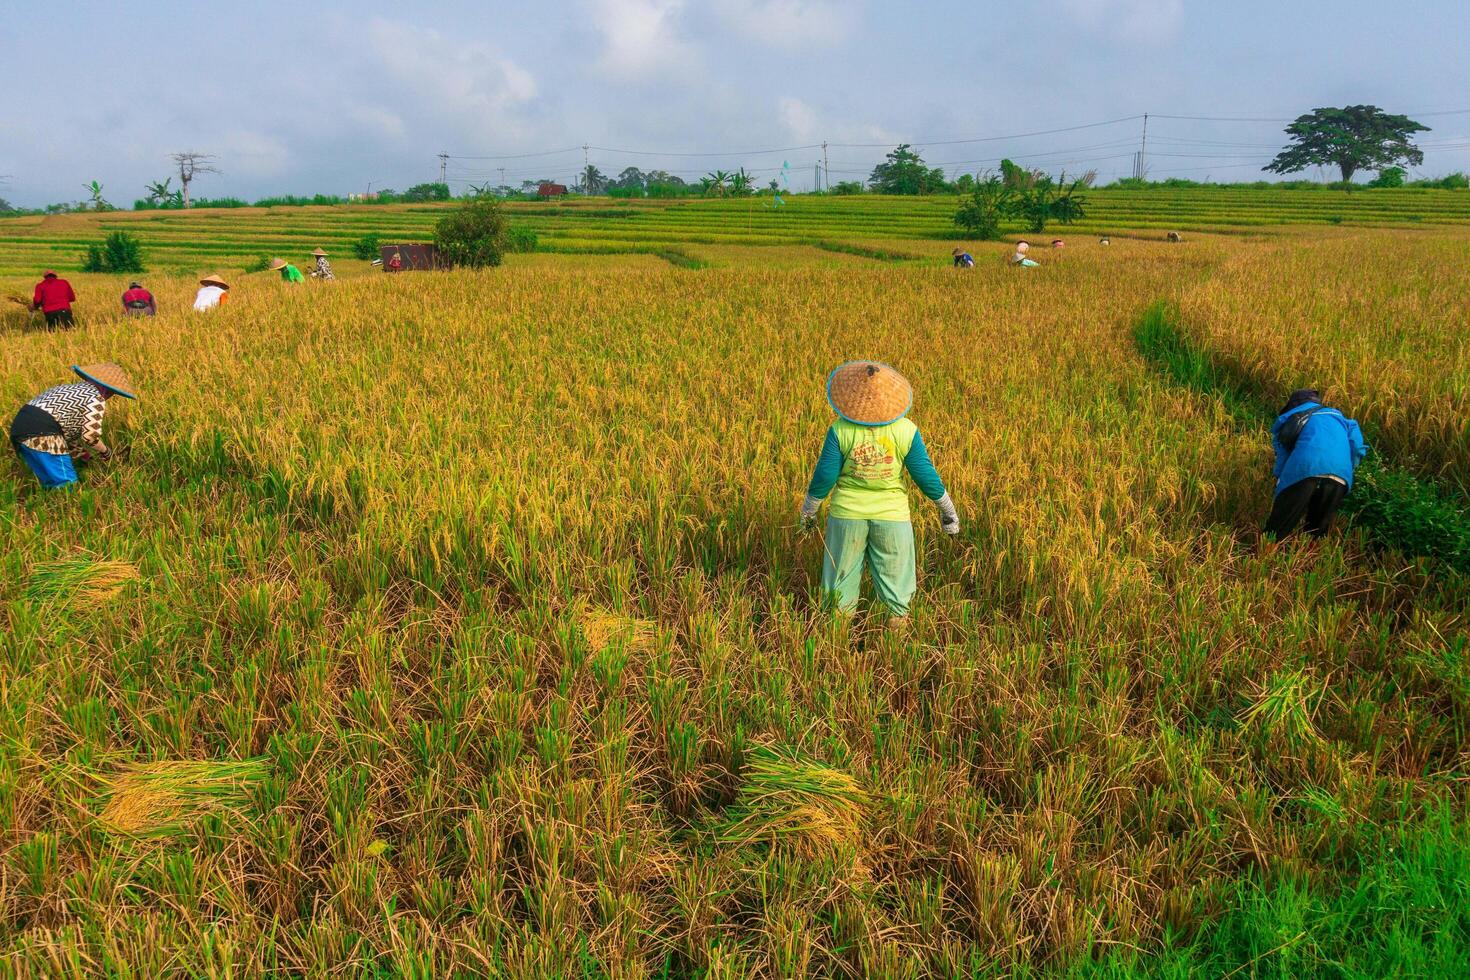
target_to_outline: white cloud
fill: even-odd
[[[689,72],[698,62],[697,51],[691,43],[678,33],[678,22],[685,9],[685,0],[588,0],[591,18],[605,45],[597,65],[603,72],[616,78],[634,80],[659,74]]]
[[[781,96],[777,103],[777,113],[780,120],[790,133],[793,138],[803,143],[821,138],[816,114],[812,108],[800,99],[792,96]]]
[[[1173,39],[1178,33],[1183,21],[1183,0],[1062,0],[1062,6],[1074,16],[1081,25],[1089,29],[1105,33],[1121,40],[1149,44],[1159,44]]]
[[[524,106],[538,95],[537,83],[531,73],[487,43],[448,37],[434,30],[416,27],[378,17],[371,19],[365,37],[367,48],[396,86],[414,96],[417,104],[438,114],[459,116],[472,125],[503,122],[505,116]],[[390,126],[392,113],[383,109],[376,122]]]
[[[789,48],[832,45],[845,40],[851,33],[856,20],[850,4],[840,4],[827,0],[715,0],[715,10],[724,22],[749,38],[772,46]]]

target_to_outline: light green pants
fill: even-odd
[[[865,560],[870,570],[876,593],[893,616],[906,616],[916,587],[915,549],[912,522],[906,521],[859,520],[828,517],[826,528],[822,584],[824,592],[834,597],[840,610],[851,612],[859,601],[862,572]]]

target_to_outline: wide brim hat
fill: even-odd
[[[827,385],[828,403],[842,419],[864,426],[882,426],[904,418],[912,406],[913,396],[912,385],[897,371],[885,363],[873,361],[851,361],[840,365],[830,373]]]
[[[73,365],[72,370],[82,378],[125,398],[132,399],[136,398],[126,372],[118,364],[108,362],[82,366]]]
[[[214,285],[226,289],[230,288],[228,284],[217,274],[209,274],[199,279],[200,285]]]
[[[956,247],[952,251],[952,255],[956,256],[964,254],[964,249]]]
[[[283,258],[276,258],[271,261],[269,268],[270,271],[278,271],[285,268],[288,264]]]
[[[43,271],[42,278],[58,277],[56,270],[47,270]]]
[[[319,247],[310,252],[314,256],[321,257],[325,257],[329,254]]]

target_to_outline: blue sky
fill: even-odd
[[[1261,0],[1066,0],[908,4],[845,0],[564,0],[560,3],[242,4],[8,2],[0,83],[7,94],[0,113],[0,196],[30,206],[83,197],[83,183],[97,178],[115,203],[129,203],[169,171],[168,153],[189,148],[216,154],[223,175],[200,179],[195,194],[252,198],[274,193],[344,193],[435,179],[440,150],[453,154],[449,172],[458,189],[470,182],[573,177],[588,143],[592,161],[612,175],[629,165],[686,174],[744,166],[767,178],[789,161],[793,189],[809,187],[822,140],[828,147],[832,179],[861,179],[893,142],[927,143],[924,157],[952,174],[994,167],[1001,156],[1071,173],[1095,167],[1104,179],[1130,172],[1141,129],[1138,120],[1031,137],[941,145],[939,141],[1031,133],[1150,113],[1150,175],[1252,180],[1282,141],[1283,121],[1316,106],[1366,102],[1422,116],[1425,176],[1470,169],[1470,111],[1470,70],[1470,31],[1463,0],[1268,3]],[[1250,118],[1252,122],[1161,119],[1161,115]]]

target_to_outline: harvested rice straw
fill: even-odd
[[[578,610],[577,621],[592,649],[596,651],[604,650],[613,642],[622,642],[629,651],[644,652],[653,646],[656,636],[656,624],[651,621],[622,616],[605,609],[587,605]]]
[[[141,837],[171,836],[182,832],[199,819],[207,815],[238,811],[248,803],[248,791],[269,776],[268,761],[264,759],[219,762],[182,760],[151,762],[131,766],[107,784],[107,803],[98,819],[111,832]]]
[[[33,570],[25,596],[32,601],[56,600],[63,603],[79,602],[94,605],[115,597],[130,582],[140,578],[137,568],[130,562],[84,558],[71,558],[37,564]]]

